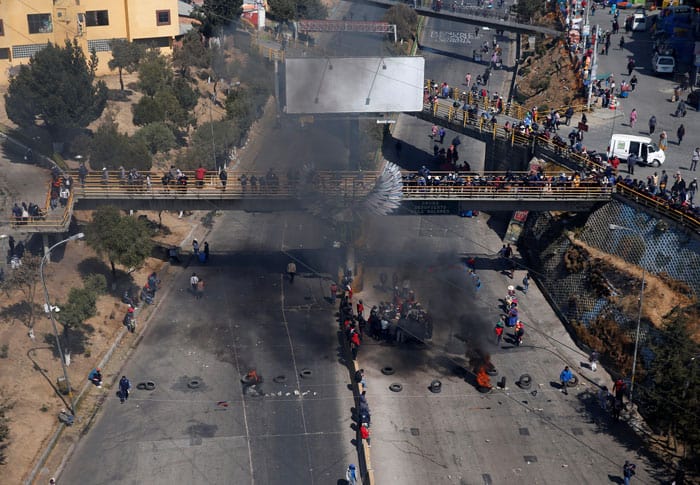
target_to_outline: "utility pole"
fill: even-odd
[[[587,109],[590,110],[592,102],[593,85],[596,79],[597,75],[597,56],[598,58],[597,49],[600,29],[597,24],[593,30],[594,43],[593,41],[593,53],[591,61],[591,66],[589,76],[588,94],[587,101]]]

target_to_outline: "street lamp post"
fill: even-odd
[[[644,266],[642,266],[642,279],[639,300],[637,321],[636,328],[635,345],[634,350],[632,372],[630,387],[630,401],[633,401],[633,393],[635,380],[637,359],[640,335],[641,317],[642,316],[643,300],[645,284],[646,271]],[[624,230],[634,232],[638,232],[633,229],[614,224],[609,224],[609,230]]]
[[[54,308],[51,304],[47,286],[44,275],[44,264],[49,261],[52,250],[59,246],[68,242],[83,238],[84,234],[82,232],[74,235],[55,244],[48,249],[41,260],[40,267],[40,276],[44,291],[46,311],[49,315],[53,330],[64,376],[65,383],[67,387],[70,404],[71,415],[75,416],[75,407],[64,355],[61,346],[56,323],[54,316]]]

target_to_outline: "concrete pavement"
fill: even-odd
[[[635,434],[625,423],[615,423],[599,408],[597,395],[600,385],[612,386],[610,377],[600,366],[595,374],[582,366],[588,357],[576,346],[534,283],[527,295],[518,294],[526,333],[521,348],[505,342],[501,348],[496,347],[493,328],[500,312],[498,305],[509,284],[518,284],[525,273],[518,271],[513,281],[499,272],[495,253],[501,242],[493,229],[501,230],[501,222],[484,215],[474,219],[411,217],[367,221],[368,246],[362,256],[365,261],[365,288],[357,297],[363,299],[367,309],[391,296],[378,288],[379,273],[397,273],[400,279],[408,278],[419,300],[434,317],[434,337],[427,347],[411,344],[392,346],[366,339],[358,359],[367,376],[369,405],[372,411],[372,461],[378,483],[454,483],[458,484],[539,483],[604,483],[621,479],[621,466],[627,458],[638,464],[638,483],[654,483],[658,465],[645,457]],[[474,376],[467,355],[478,349],[489,353],[499,373],[491,381],[506,377],[506,391],[498,390],[482,395],[474,388]],[[582,382],[566,396],[558,390],[558,377],[565,364],[569,365]],[[475,255],[482,286],[478,293],[461,260]],[[520,389],[514,382],[525,372],[534,380],[530,389]],[[432,394],[427,387],[434,378],[442,381],[442,393]],[[381,244],[387,235],[402,243],[393,247]],[[397,394],[388,388],[391,383],[401,383],[404,389]],[[387,377],[380,370],[387,365],[395,368],[395,374]]]
[[[100,416],[72,455],[58,483],[223,483],[298,484],[334,483],[343,476],[347,464],[357,461],[350,418],[353,400],[346,368],[338,362],[339,343],[331,306],[324,300],[329,285],[322,277],[305,274],[337,266],[336,254],[315,223],[303,214],[287,215],[283,222],[274,215],[226,214],[208,238],[213,252],[209,265],[175,269],[177,289],[168,295],[122,372],[135,384],[150,379],[158,384],[153,392],[135,390],[127,403],[119,404],[113,389],[105,391],[105,401]],[[262,397],[246,392],[239,379],[252,367],[264,377]],[[194,271],[206,282],[204,298],[196,301],[188,288],[189,275]],[[291,285],[282,275],[290,258],[296,258],[299,275]],[[313,371],[309,378],[300,377],[304,368]]]

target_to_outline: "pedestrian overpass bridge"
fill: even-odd
[[[18,221],[7,217],[0,221],[0,226],[12,226],[15,231],[30,233],[62,232],[67,230],[74,210],[91,210],[110,204],[124,210],[240,210],[254,212],[275,212],[359,206],[369,197],[380,201],[388,195],[381,192],[381,172],[316,172],[301,177],[295,173],[275,176],[270,184],[270,173],[242,172],[228,172],[228,183],[224,189],[217,172],[207,172],[201,184],[196,183],[194,172],[186,172],[188,185],[162,184],[160,172],[142,173],[139,181],[130,183],[113,174],[105,181],[99,173],[89,174],[82,187],[76,172],[68,172],[74,181],[74,188],[65,206],[49,210],[50,191],[47,195],[46,214],[43,218]],[[416,173],[403,171],[398,195],[398,207],[392,214],[448,215],[470,210],[493,211],[587,211],[614,198],[648,208],[700,233],[700,224],[693,219],[628,186],[601,187],[592,181],[583,180],[577,186],[572,182],[558,184],[556,180],[561,172],[557,172],[553,182],[545,183],[506,181],[504,172],[474,173],[460,173],[464,183],[456,182],[422,186],[417,183]],[[510,172],[514,179],[524,178],[525,173]],[[448,173],[432,172],[431,176],[440,177]],[[257,184],[251,184],[254,176]]]
[[[419,185],[416,173],[403,172],[398,194],[383,194],[381,172],[370,171],[352,172],[315,172],[301,176],[295,173],[283,174],[248,172],[229,172],[225,188],[216,171],[206,173],[204,180],[196,181],[194,172],[186,172],[187,184],[172,182],[166,185],[161,182],[162,174],[142,174],[140,180],[131,183],[113,176],[104,181],[99,173],[87,176],[84,186],[79,185],[77,173],[72,173],[75,187],[72,202],[74,210],[91,210],[103,205],[112,205],[125,210],[212,210],[277,211],[302,210],[311,204],[322,204],[326,201],[333,201],[344,206],[358,205],[370,197],[397,196],[401,206],[396,213],[431,213],[431,208],[441,206],[439,213],[445,213],[444,208],[451,205],[454,209],[493,211],[531,210],[587,211],[596,205],[611,200],[612,188],[582,183],[575,187],[571,182],[560,184],[527,182],[516,180],[507,181],[504,173],[463,173],[458,180],[443,181],[438,185]],[[432,172],[431,179],[442,179],[448,172]],[[511,173],[512,178],[525,178],[525,173]]]

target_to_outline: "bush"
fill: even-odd
[[[165,152],[175,147],[177,143],[176,138],[172,131],[165,122],[155,122],[144,125],[133,137],[138,140],[148,147],[151,154],[155,154],[159,152]]]
[[[76,328],[82,326],[85,321],[96,314],[96,303],[97,295],[93,290],[85,288],[73,288],[70,290],[67,302],[61,306],[61,311],[58,315],[60,321],[65,327],[72,328]]]
[[[97,296],[106,293],[107,289],[107,284],[106,277],[102,274],[92,274],[87,276],[84,280],[84,288],[92,292]]]
[[[398,4],[388,9],[383,19],[386,22],[396,25],[398,39],[408,40],[414,38],[418,25],[418,17],[415,11],[406,5],[402,4]]]
[[[5,464],[6,462],[5,450],[9,444],[8,441],[10,435],[9,420],[6,415],[7,411],[12,410],[13,404],[2,394],[0,394],[0,464]]]

